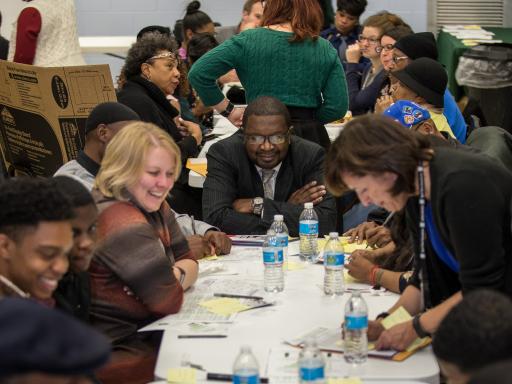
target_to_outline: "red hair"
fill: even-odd
[[[266,26],[290,22],[294,35],[290,42],[299,42],[309,38],[315,41],[319,36],[323,23],[323,12],[317,0],[267,0],[264,9],[262,22],[262,26]]]

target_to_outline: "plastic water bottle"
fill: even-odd
[[[356,291],[352,293],[350,298],[345,305],[345,316],[344,329],[345,333],[344,346],[344,358],[348,363],[359,364],[363,363],[367,360],[368,350],[367,332],[368,324],[368,311],[366,303],[361,296],[361,293]]]
[[[338,233],[332,231],[329,235],[329,239],[324,249],[324,265],[325,269],[324,282],[324,292],[328,295],[342,295],[344,292],[344,274],[343,270],[344,266],[344,251],[343,246],[339,240]]]
[[[300,384],[325,384],[325,362],[321,353],[317,346],[316,342],[312,339],[305,340],[304,346],[299,355],[298,363]]]
[[[259,368],[258,363],[251,350],[250,346],[242,346],[240,352],[235,361],[233,368],[233,379],[232,384],[260,384],[259,373]]]
[[[283,256],[283,249],[278,242],[276,234],[273,230],[269,230],[263,244],[264,279],[264,289],[268,292],[281,292],[284,288]]]
[[[304,209],[301,214],[299,220],[300,249],[300,256],[302,260],[313,263],[316,262],[318,251],[317,247],[318,229],[318,217],[313,208],[313,203],[304,203]]]
[[[274,215],[274,221],[271,226],[270,229],[276,233],[277,241],[278,245],[283,248],[283,261],[285,266],[287,265],[288,257],[288,246],[289,234],[288,229],[285,223],[284,224],[284,219],[283,215]]]

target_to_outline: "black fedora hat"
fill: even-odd
[[[393,76],[419,96],[425,99],[428,103],[440,108],[444,107],[444,94],[446,90],[448,79],[447,74],[443,66],[435,60],[428,58],[420,58],[415,60],[402,70],[392,73]]]

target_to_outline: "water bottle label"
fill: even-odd
[[[345,316],[345,325],[346,329],[353,330],[358,330],[363,329],[368,327],[368,317],[366,316]]]
[[[326,266],[343,266],[345,257],[343,253],[336,253],[331,252],[324,254],[324,262]]]
[[[301,235],[318,235],[318,222],[307,222],[301,221],[299,227],[300,236]]]
[[[263,260],[265,264],[269,264],[282,263],[283,261],[283,250],[281,249],[273,249],[275,250],[269,249],[271,250],[264,250],[263,253]]]
[[[276,236],[277,240],[277,244],[275,245],[282,247],[287,247],[288,245],[288,235],[278,235]]]
[[[233,375],[233,384],[259,384],[259,377],[258,375],[246,376]]]
[[[324,373],[324,368],[325,367],[321,366],[320,367],[312,368],[300,368],[300,379],[304,381],[311,381],[325,378]]]

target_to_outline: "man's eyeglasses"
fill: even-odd
[[[394,44],[385,44],[387,45],[380,46],[376,48],[375,47],[375,51],[378,53],[381,53],[383,51],[389,51],[393,50],[394,46]]]
[[[267,139],[271,144],[276,145],[283,144],[287,139],[289,134],[287,133],[285,134],[278,134],[266,136],[260,135],[251,135],[245,134],[244,137],[245,143],[252,145],[262,145]]]
[[[392,59],[395,64],[398,64],[400,61],[408,59],[410,57],[404,56],[393,56],[393,58]]]
[[[380,43],[380,39],[376,38],[372,38],[366,37],[362,35],[359,35],[358,38],[359,42],[368,41],[368,43],[374,45],[378,45]]]

